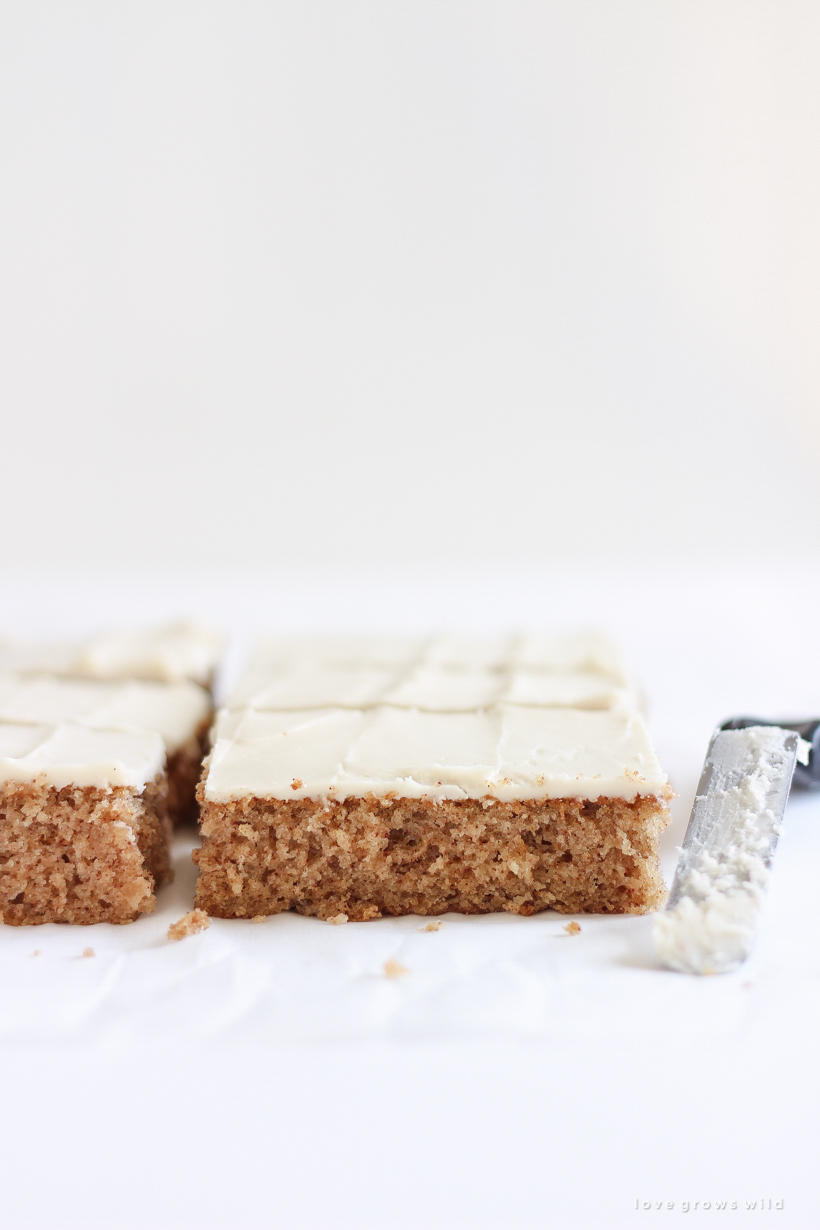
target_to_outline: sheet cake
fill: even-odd
[[[669,788],[650,741],[632,681],[613,645],[600,635],[484,639],[275,641],[262,644],[217,718],[211,755],[199,791],[203,832],[196,905],[219,917],[250,917],[290,909],[324,918],[369,919],[385,914],[554,910],[639,913],[658,907],[665,892],[658,865],[658,837],[668,818]]]

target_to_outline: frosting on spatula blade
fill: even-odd
[[[668,902],[653,924],[657,956],[669,967],[690,974],[711,974],[731,971],[747,958],[753,946],[759,913],[768,883],[796,760],[809,750],[797,733],[774,726],[754,726],[742,730],[717,730],[710,744]]]

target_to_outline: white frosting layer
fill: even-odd
[[[83,724],[65,722],[55,725],[44,725],[0,723],[0,782],[37,783],[61,789],[68,786],[95,787],[126,786],[140,791],[163,770],[165,751],[161,736],[154,731],[99,729]]]
[[[442,635],[426,639],[394,637],[366,638],[280,638],[263,640],[257,646],[249,666],[250,674],[258,670],[337,667],[395,667],[399,670],[425,666],[458,669],[509,669],[519,666],[532,671],[585,672],[606,677],[613,685],[628,687],[630,683],[622,658],[616,646],[604,635],[594,632],[545,635],[522,634],[480,637]]]
[[[589,672],[541,671],[518,668],[475,668],[455,669],[428,664],[406,667],[297,665],[293,668],[257,666],[247,671],[229,699],[228,707],[234,709],[250,706],[267,710],[305,709],[316,707],[370,708],[383,705],[443,712],[470,711],[501,703],[538,706],[601,709],[638,705],[632,690],[615,685],[606,675]]]
[[[145,681],[114,682],[0,674],[0,723],[35,723],[54,725],[67,721],[80,722],[99,727],[127,727],[159,731],[169,754],[186,744],[196,733],[210,711],[209,694],[198,685],[189,681],[167,684]]]
[[[605,676],[620,686],[630,686],[630,679],[622,656],[617,646],[602,634],[591,631],[559,635],[540,635],[526,634],[515,638],[512,655],[514,664],[533,670],[544,670],[566,672],[586,672]]]
[[[373,665],[330,665],[296,662],[292,667],[282,663],[257,663],[248,668],[229,698],[228,708],[237,709],[249,705],[262,709],[278,710],[329,707],[361,708],[375,706],[394,687],[401,673],[397,667]]]
[[[276,666],[289,668],[303,665],[340,667],[381,666],[401,666],[418,659],[424,649],[426,642],[418,638],[392,637],[317,637],[313,638],[269,638],[258,641],[251,663],[251,668]]]
[[[203,684],[209,683],[221,653],[223,638],[212,630],[193,623],[181,623],[153,629],[104,634],[80,644],[55,643],[0,644],[0,669],[22,673],[48,673],[71,677],[109,679],[137,678],[173,682],[191,679]]]
[[[617,650],[601,635],[588,634],[537,639],[525,636],[483,638],[437,637],[428,642],[395,639],[366,640],[270,641],[261,644],[228,701],[228,708],[252,707],[270,710],[303,709],[318,707],[368,708],[386,705],[440,712],[466,712],[503,703],[599,709],[638,705]]]
[[[541,672],[524,668],[517,668],[511,672],[508,686],[502,699],[511,704],[592,709],[606,709],[618,707],[638,707],[638,699],[634,689],[614,684],[609,676],[589,670]]]
[[[439,713],[385,706],[367,710],[331,708],[281,712],[224,711],[219,715],[205,793],[209,800],[222,802],[247,796],[282,799],[359,797],[370,794],[453,799],[494,797],[503,801],[568,797],[590,799],[606,796],[627,799],[660,793],[667,784],[640,714],[626,709],[592,711],[501,705],[460,713]]]

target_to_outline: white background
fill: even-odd
[[[198,613],[234,633],[233,660],[253,629],[496,627],[599,622],[623,639],[646,685],[652,730],[679,797],[664,856],[671,870],[711,726],[733,712],[819,712],[820,350],[820,4],[113,3],[0,3],[0,631],[77,631],[103,624]],[[94,963],[78,957],[89,937],[65,927],[0,935],[0,1044],[3,1048],[0,1166],[4,1219],[23,1230],[266,1227],[311,1230],[616,1229],[683,1216],[680,1201],[738,1199],[741,1211],[690,1210],[687,1219],[749,1221],[745,1200],[785,1200],[768,1222],[814,1227],[820,1206],[816,1169],[820,960],[815,906],[819,802],[792,803],[757,955],[736,977],[694,981],[655,968],[646,920],[586,920],[580,938],[560,940],[560,919],[449,921],[439,934],[417,937],[408,919],[335,929],[283,919],[244,932],[226,923],[168,949],[162,929],[186,907],[188,857],[154,920],[96,933]],[[380,961],[405,945],[411,973],[381,998]],[[635,1211],[635,1199],[676,1201],[674,1211]]]
[[[0,493],[4,557],[13,562],[111,563],[471,560],[578,558],[722,557],[726,524],[743,526],[743,555],[795,550],[795,534],[818,520],[820,267],[820,74],[820,7],[815,3],[702,2],[375,3],[25,2],[0,4],[0,321],[4,470]]]

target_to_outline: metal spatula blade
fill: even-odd
[[[711,739],[668,903],[655,920],[654,939],[657,954],[668,967],[687,973],[706,974],[726,972],[743,962],[750,954],[798,754],[805,762],[809,748],[797,732],[773,725],[755,725],[737,729],[719,729]]]

